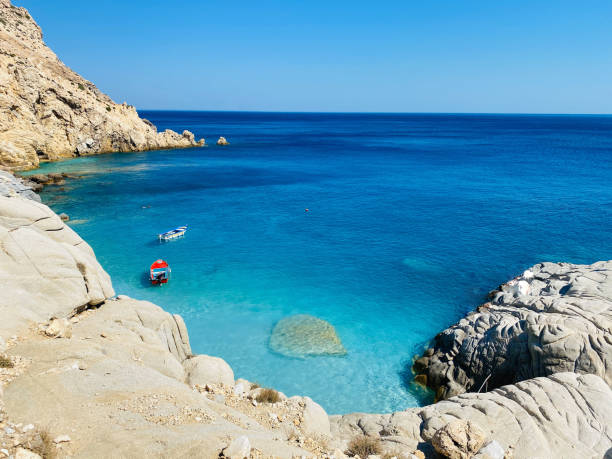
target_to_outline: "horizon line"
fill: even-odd
[[[373,115],[379,114],[380,115],[503,115],[510,116],[514,115],[521,116],[612,116],[612,113],[557,113],[535,112],[443,112],[425,111],[421,112],[379,111],[309,111],[261,110],[226,110],[204,109],[182,109],[136,108],[137,111],[160,112],[196,112],[219,113],[256,113],[279,114],[349,114],[362,115],[366,114]]]

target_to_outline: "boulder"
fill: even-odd
[[[72,335],[72,325],[69,320],[63,318],[59,319],[57,318],[53,318],[45,330],[45,334],[50,337],[59,338],[70,338]]]
[[[226,139],[226,138],[221,136],[217,141],[217,145],[224,146],[230,145],[229,144],[229,143]]]
[[[232,387],[234,383],[234,375],[232,369],[223,359],[206,355],[197,355],[185,360],[183,364],[187,374],[187,382],[191,385],[197,384],[203,386],[207,384],[224,384]]]
[[[223,449],[223,457],[230,459],[249,459],[251,451],[251,446],[248,437],[244,436],[240,436],[232,441],[227,448]]]
[[[303,420],[301,427],[306,433],[323,435],[327,436],[331,436],[329,417],[323,408],[308,397],[303,398],[304,403]]]
[[[481,448],[485,440],[485,435],[481,428],[471,421],[457,419],[447,424],[436,432],[433,437],[431,442],[438,453],[450,459],[469,459]]]
[[[336,355],[340,356],[346,354],[346,350],[342,344],[333,326],[329,323],[321,319],[308,315],[295,315],[281,319],[275,326],[272,332],[269,344],[271,349],[276,352],[291,357],[301,357],[323,355]]]

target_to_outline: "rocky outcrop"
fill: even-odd
[[[262,397],[265,390],[245,380],[234,381],[233,370],[222,359],[192,353],[187,329],[181,317],[167,312],[152,303],[114,295],[112,284],[88,246],[45,205],[25,197],[17,191],[23,183],[6,175],[7,190],[0,198],[0,419],[0,441],[7,456],[26,457],[36,450],[42,458],[47,450],[61,457],[89,458],[112,457],[269,457],[290,458],[298,456],[341,459],[351,443],[365,436],[382,453],[400,458],[474,457],[479,459],[524,458],[601,458],[612,449],[612,390],[605,380],[607,374],[560,372],[507,385],[484,393],[463,393],[429,406],[388,414],[352,414],[328,417],[323,408],[309,398],[276,393],[276,397]],[[593,343],[609,342],[609,331],[599,335],[587,323],[601,324],[606,315],[602,305],[608,301],[608,262],[587,266],[542,264],[492,294],[492,304],[480,309],[493,314],[522,307],[507,305],[515,301],[531,305],[525,309],[550,317],[562,316],[581,340],[585,329],[591,336],[589,357],[608,369],[609,350]],[[557,369],[565,369],[566,359],[576,358],[569,343],[563,352],[557,350]],[[504,349],[505,341],[499,339],[490,342],[494,350]],[[318,341],[328,326],[315,328]],[[585,361],[582,357],[574,367],[581,369]],[[430,354],[428,363],[434,362],[435,351]]]
[[[0,170],[0,196],[8,197],[18,195],[27,199],[31,199],[40,202],[40,197],[35,192],[32,186],[24,180],[14,177],[11,173]]]
[[[491,293],[489,301],[460,321],[436,336],[433,345],[414,365],[414,369],[429,386],[435,390],[439,400],[468,391],[485,390],[528,379],[567,371],[595,374],[612,386],[612,262],[602,262],[589,265],[577,265],[565,263],[543,263],[535,266]]]
[[[0,165],[12,169],[27,169],[37,167],[39,161],[117,151],[138,151],[156,149],[189,147],[203,144],[203,140],[196,142],[192,133],[186,130],[181,134],[168,130],[158,133],[153,124],[139,117],[134,107],[125,103],[117,104],[97,89],[95,85],[65,66],[43,41],[42,31],[25,8],[18,8],[3,0],[0,4]]]
[[[2,290],[0,297],[0,336],[5,338],[26,327],[31,323],[44,321],[53,316],[68,317],[77,309],[100,304],[114,293],[109,276],[98,263],[91,247],[46,206],[38,202],[17,196],[11,197],[0,196],[0,283]]]
[[[329,323],[323,320],[313,316],[300,314],[283,318],[275,326],[271,335],[269,345],[272,350],[283,355],[291,357],[302,357],[322,355],[345,355],[346,351],[339,338],[333,326]]]
[[[364,414],[353,414],[331,417],[333,444],[343,450],[349,438],[364,434],[381,440],[387,451],[408,451],[421,450],[426,457],[436,457],[432,443],[440,429],[449,430],[448,424],[461,420],[475,424],[484,432],[485,441],[493,440],[501,446],[509,457],[518,458],[543,459],[555,457],[572,458],[602,458],[612,447],[612,390],[599,376],[571,373],[561,373],[550,376],[538,378],[499,388],[487,393],[466,393],[420,409],[413,409],[386,415]]]

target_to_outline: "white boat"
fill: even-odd
[[[185,225],[166,232],[158,235],[160,242],[172,240],[184,236],[185,233],[187,229],[187,225]]]

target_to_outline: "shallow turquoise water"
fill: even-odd
[[[70,214],[73,226],[92,246],[113,280],[117,292],[152,301],[186,318],[194,351],[224,357],[237,375],[288,393],[309,395],[333,414],[355,411],[382,412],[404,409],[425,402],[428,396],[413,385],[405,364],[438,332],[478,305],[488,291],[538,261],[590,262],[612,258],[612,117],[453,115],[378,115],[152,112],[143,114],[161,128],[190,129],[212,144],[218,135],[227,136],[231,146],[96,156],[42,166],[42,172],[61,170],[82,173],[84,178],[44,190],[43,199],[57,211]],[[296,313],[311,314],[332,322],[349,354],[344,357],[287,358],[269,351],[268,338],[278,319]],[[153,289],[146,280],[147,267],[158,257],[169,261],[174,275],[168,286]],[[191,226],[184,240],[159,244],[155,234],[184,224]]]

